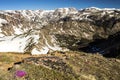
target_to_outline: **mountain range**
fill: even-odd
[[[55,10],[0,10],[0,52],[13,52],[24,53],[28,52],[32,54],[32,55],[39,54],[46,54],[53,51],[67,51],[71,50],[76,51],[81,49],[87,46],[91,43],[98,39],[107,39],[111,36],[119,35],[120,29],[120,9],[110,8],[106,8],[102,9],[94,7],[89,7],[91,8],[87,8],[78,10],[74,8],[59,8]],[[107,45],[107,49],[111,49],[108,45],[107,43],[106,46],[102,47],[100,46],[103,50]],[[119,48],[119,45],[114,45],[115,47]],[[118,39],[116,44],[120,44],[119,43]]]

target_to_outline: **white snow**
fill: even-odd
[[[103,16],[107,13],[105,12],[103,12],[102,11],[101,16]]]
[[[107,11],[108,14],[113,13],[115,12],[112,10],[111,11]]]
[[[47,54],[49,50],[49,48],[48,47],[43,47],[41,50],[37,50],[35,47],[31,52],[32,55],[45,54]]]
[[[57,50],[61,50],[61,48],[57,46],[52,47],[52,46],[49,45],[47,41],[46,42],[46,46],[47,44],[48,48],[54,51]]]
[[[16,13],[15,10],[4,10],[4,12],[11,13]]]
[[[112,8],[102,8],[92,7],[88,7],[90,8],[85,8],[91,10],[91,9],[100,10],[98,11],[105,10],[109,10],[107,11],[114,10],[120,10],[120,9]]]
[[[29,13],[29,15],[27,11],[29,10],[20,10],[21,14],[29,20],[31,19],[31,18],[30,14],[29,16],[30,12]]]
[[[54,11],[56,11],[64,14],[61,14],[65,16],[68,14],[75,14],[79,12],[74,8],[59,8]]]
[[[23,33],[21,29],[16,27],[14,27],[15,34],[22,34]]]
[[[90,8],[86,8],[85,10],[89,10],[93,12],[96,12],[96,10],[99,11],[103,10],[102,9],[95,7],[88,7]]]
[[[5,35],[1,33],[0,32],[0,37],[4,37]]]
[[[1,39],[4,40],[0,42],[0,52],[22,52],[23,54],[25,46],[27,43],[27,38],[17,38],[12,40],[13,37],[8,37],[4,38]],[[7,38],[8,38],[9,39],[5,39]]]
[[[42,17],[48,13],[53,12],[55,11],[53,10],[44,10],[40,12],[40,17]]]
[[[48,13],[53,12],[55,11],[53,10],[19,10],[21,14],[29,20],[35,20],[33,19],[37,16],[39,16],[39,18],[43,18],[43,17],[47,16]]]
[[[114,17],[114,15],[109,15],[110,17]]]
[[[2,32],[2,29],[0,27],[0,32]]]
[[[90,9],[102,10],[103,9],[101,9],[97,7],[90,7]]]
[[[40,49],[34,48],[31,52],[32,56],[33,55],[46,54],[50,51],[48,50],[54,50],[52,51],[61,50],[63,49],[58,46],[54,44],[54,46],[50,46],[45,37],[43,35],[43,37],[45,40],[45,46]],[[37,36],[34,38],[38,39],[40,37]],[[38,41],[37,39],[36,41]]]
[[[116,10],[116,8],[103,8],[105,9],[101,9],[104,10]]]
[[[1,24],[4,24],[9,23],[4,19],[0,18],[0,27],[4,25]]]
[[[37,43],[38,43],[38,41],[40,37],[39,35],[34,35],[31,37],[34,37],[34,41],[32,42]]]
[[[36,42],[37,42],[38,38],[38,37],[34,35],[32,35],[25,37],[23,36],[19,36],[15,38],[15,36],[9,36],[1,38],[0,39],[0,52],[17,52],[24,53],[25,52],[25,48],[30,44]],[[32,42],[30,42],[32,38],[33,39],[35,40]]]
[[[45,42],[48,48],[54,51],[56,50],[60,50],[62,49],[58,46],[54,44],[56,46],[53,46],[53,47],[49,45],[49,44],[43,34],[43,38],[45,39]]]

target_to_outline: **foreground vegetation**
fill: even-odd
[[[105,58],[99,54],[88,54],[81,52],[72,52],[74,51],[66,52],[59,52],[58,51],[44,55],[34,56],[32,56],[28,54],[22,54],[4,53],[0,53],[0,80],[119,80],[120,78],[120,60],[118,59],[113,58],[109,59],[110,58]],[[15,74],[16,70],[17,71],[20,70],[27,72],[26,73],[26,75],[22,77],[17,77]]]

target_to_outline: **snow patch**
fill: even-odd
[[[0,33],[0,37],[4,37],[5,35]]]
[[[43,54],[47,54],[49,50],[49,48],[48,47],[44,47],[40,50],[39,50],[35,48],[32,50],[31,54],[34,55]]]
[[[3,12],[12,13],[16,13],[15,10],[6,10]]]
[[[54,44],[54,46],[53,47],[49,45],[49,44],[44,36],[43,37],[45,40],[45,42],[48,48],[54,51],[56,50],[60,50],[62,49],[58,46]]]
[[[24,53],[26,50],[27,45],[29,47],[28,45],[31,44],[33,44],[38,41],[38,39],[37,35],[30,35],[26,37],[22,36],[14,37],[16,36],[9,36],[0,38],[0,52],[17,52]],[[31,40],[31,39],[33,39],[32,43]]]
[[[110,17],[114,17],[114,15],[109,15]]]
[[[13,39],[14,37],[5,37],[5,38],[2,38],[2,41],[0,42],[0,52],[21,52],[22,53],[24,52],[24,48],[26,47],[27,41],[28,38],[15,38],[15,39]],[[8,38],[8,39],[5,39]],[[12,40],[13,39],[13,40]]]
[[[9,23],[4,19],[0,18],[0,27],[4,25],[1,24],[4,24]]]
[[[4,37],[5,35],[1,33],[0,32],[0,37]]]
[[[47,41],[46,40],[46,44],[48,47],[49,48],[54,51],[59,50],[61,50],[61,48],[57,46],[52,47],[52,46],[49,45]]]
[[[19,28],[14,27],[16,28],[14,28],[15,34],[23,34],[22,30]]]
[[[101,15],[102,16],[106,15],[106,12],[102,12]]]

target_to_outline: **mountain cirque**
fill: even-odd
[[[106,9],[108,8],[103,9],[93,7],[79,10],[77,10],[74,8],[61,8],[54,10],[1,10],[0,13],[0,69],[0,80],[119,80],[120,78],[120,59],[119,61],[120,56],[119,51],[120,53],[120,9]],[[16,77],[15,74],[16,71],[21,71],[21,70],[27,74],[21,78]],[[83,52],[92,53],[97,53],[95,54],[87,54]],[[26,54],[14,54],[16,53],[24,53]],[[104,58],[106,57],[113,57],[111,58]],[[31,55],[26,53],[31,53]],[[34,55],[39,54],[41,55]]]
[[[49,52],[58,50],[59,51],[78,50],[83,47],[85,47],[91,42],[92,42],[97,39],[107,39],[110,35],[114,35],[116,33],[120,31],[120,10],[118,9],[101,9],[93,7],[84,9],[80,10],[76,10],[75,8],[61,8],[54,10],[3,10],[0,11],[0,52],[15,52],[24,53],[28,52],[34,55],[35,54],[45,54]]]

